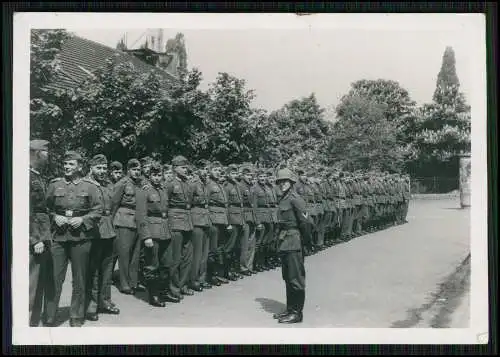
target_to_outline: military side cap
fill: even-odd
[[[101,154],[96,154],[89,162],[90,166],[101,165],[106,165],[107,163],[107,159],[105,155]]]
[[[81,154],[75,151],[67,151],[64,156],[64,161],[73,160],[79,160],[79,161],[83,160],[83,158]]]
[[[244,166],[240,167],[240,171],[243,173],[252,173],[253,171],[251,165],[242,165]]]
[[[135,158],[133,158],[129,160],[127,164],[127,168],[129,169],[133,168],[137,168],[140,167],[140,161]]]
[[[160,173],[164,170],[163,169],[162,165],[158,162],[157,163],[156,161],[151,163],[150,172],[151,173]]]
[[[49,143],[47,140],[37,139],[30,141],[30,150],[37,151],[37,150],[44,151],[48,151],[48,147]]]
[[[210,162],[208,160],[204,159],[201,159],[196,162],[196,167],[201,168],[205,168],[209,166],[210,166]]]
[[[163,165],[164,170],[167,171],[171,170],[172,168],[173,167],[169,164],[167,163]]]
[[[267,168],[266,172],[268,176],[274,176],[275,174],[275,170],[272,168],[268,169]]]
[[[230,172],[239,171],[238,168],[239,167],[235,164],[230,164],[227,168],[227,172],[230,173]]]
[[[110,165],[110,169],[113,170],[122,170],[123,168],[123,167],[122,163],[117,161],[113,161]]]
[[[140,159],[141,166],[142,165],[149,165],[153,164],[153,159],[151,157],[147,156]]]
[[[188,160],[183,156],[177,156],[172,159],[172,166],[184,166],[188,165]]]
[[[222,168],[222,164],[218,161],[215,161],[211,162],[209,167],[212,169],[215,168]]]
[[[296,170],[297,174],[302,175],[303,175],[307,172],[302,168],[297,168]]]

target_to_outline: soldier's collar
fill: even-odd
[[[82,181],[82,177],[77,177],[72,180],[70,180],[65,176],[64,175],[64,179],[66,183],[72,183],[76,185],[77,184],[81,182]]]
[[[176,175],[175,178],[178,181],[183,182],[187,182],[187,180],[188,182],[187,177],[183,177],[179,175]]]
[[[40,175],[42,174],[37,170],[31,167],[30,166],[29,170],[34,173]]]

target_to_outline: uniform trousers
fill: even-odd
[[[83,319],[85,316],[87,278],[89,262],[89,255],[91,248],[93,242],[89,239],[84,240],[70,241],[54,241],[51,248],[54,289],[49,289],[50,293],[46,295],[46,316],[48,320],[55,321],[63,285],[67,272],[68,262],[71,262],[72,282],[72,292],[70,310],[70,318],[76,318]]]
[[[153,247],[144,247],[144,258],[145,268],[149,270],[151,274],[145,274],[145,281],[150,294],[157,297],[165,289],[169,288],[171,282],[172,270],[174,263],[174,250],[177,248],[173,239],[153,239]]]
[[[33,252],[33,248],[30,248],[29,259],[29,298],[30,326],[38,326],[41,320],[44,296],[52,283],[51,278],[52,273],[50,270],[51,266],[50,243],[45,241],[44,251],[40,254],[36,254]]]
[[[253,262],[255,254],[256,240],[256,226],[254,222],[247,222],[242,226],[242,231],[240,257],[240,272],[253,270]]]
[[[173,251],[172,256],[173,260],[171,274],[170,291],[177,295],[181,292],[181,290],[187,287],[191,273],[191,269],[193,258],[193,254],[192,231],[172,231]]]
[[[304,256],[302,251],[281,251],[280,256],[282,264],[282,277],[286,285],[287,307],[288,311],[302,312],[305,301],[305,277]]]
[[[110,307],[113,261],[113,250],[115,238],[103,239],[97,238],[92,240],[89,260],[88,287],[87,291],[88,295],[88,300],[87,313],[95,314],[99,308]]]
[[[117,227],[117,236],[114,243],[114,248],[118,258],[119,270],[119,290],[133,289],[137,287],[139,279],[139,262],[141,246],[141,242],[138,238],[136,229],[121,227]]]
[[[207,267],[210,244],[210,238],[208,233],[209,227],[203,227],[195,226],[192,232],[193,252],[193,259],[191,271],[190,283],[193,285],[198,285],[202,283],[206,283]]]

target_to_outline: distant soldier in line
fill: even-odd
[[[193,205],[191,210],[193,225],[192,239],[193,241],[193,260],[191,272],[191,288],[195,291],[200,291],[212,288],[212,286],[207,280],[207,271],[208,257],[210,245],[209,232],[209,228],[211,224],[208,209],[208,200],[205,187],[208,174],[207,166],[210,164],[205,159],[197,163],[198,171],[190,185],[190,189],[192,196],[192,203]]]
[[[314,241],[316,222],[315,198],[314,193],[309,183],[309,180],[306,171],[301,168],[300,167],[297,171],[299,178],[298,182],[295,185],[295,189],[299,195],[303,198],[306,203],[306,210],[309,216],[313,223],[312,232],[310,232],[313,240]],[[306,248],[305,254],[306,256],[314,252],[313,246],[311,246],[311,252]]]
[[[324,204],[325,196],[321,187],[321,179],[319,176],[319,172],[317,172],[313,175],[311,175],[311,188],[314,194],[315,201],[316,221],[316,229],[315,246],[315,250],[319,251],[325,248],[324,244],[325,218],[325,209]]]
[[[173,172],[172,170],[172,166],[169,164],[164,164],[163,171],[164,169],[164,182],[165,184],[171,180],[175,177]]]
[[[193,256],[193,246],[191,234],[193,229],[193,224],[191,215],[192,197],[190,189],[190,184],[187,179],[188,160],[182,156],[177,156],[172,159],[172,166],[174,171],[175,177],[166,184],[169,202],[169,208],[168,213],[170,229],[172,230],[174,245],[173,253],[174,259],[172,277],[170,290],[175,297],[182,299],[184,295],[194,295],[193,291],[188,285],[190,281]]]
[[[244,223],[241,241],[240,269],[240,273],[247,276],[256,273],[253,269],[253,263],[255,254],[256,236],[257,226],[260,230],[262,227],[257,219],[257,216],[255,211],[257,204],[255,193],[253,189],[252,178],[253,178],[252,169],[249,165],[244,165],[241,169],[241,178],[239,182],[240,190],[242,194],[243,202]]]
[[[281,187],[282,195],[279,202],[279,214],[278,212],[280,234],[279,235],[279,249],[281,257],[282,267],[282,276],[286,286],[286,310],[273,316],[280,323],[300,323],[303,319],[303,310],[305,299],[305,273],[303,247],[303,241],[310,238],[303,237],[301,232],[300,227],[308,223],[306,208],[306,204],[302,197],[292,187],[297,181],[294,174],[289,169],[285,168],[279,170],[277,174],[277,182]]]
[[[148,156],[146,156],[140,159],[141,169],[141,180],[142,186],[148,185],[150,183],[149,180],[149,172],[153,162],[152,158]]]
[[[120,163],[122,162],[114,161],[110,164],[110,178],[111,182],[113,185],[117,183],[123,176],[123,165]]]
[[[101,217],[102,211],[102,205],[97,186],[88,180],[83,179],[81,171],[83,159],[79,153],[72,151],[67,151],[64,157],[64,178],[56,178],[50,182],[47,192],[47,205],[52,221],[53,242],[51,251],[52,256],[54,287],[53,295],[47,297],[46,311],[48,324],[53,325],[56,320],[56,316],[63,284],[65,279],[68,263],[71,262],[72,280],[72,293],[70,311],[70,327],[80,327],[84,324],[85,316],[86,288],[88,269],[89,255],[97,224]]]
[[[206,185],[206,192],[208,200],[210,220],[212,224],[209,229],[210,239],[209,267],[210,283],[219,286],[229,282],[224,276],[224,242],[224,238],[227,233],[233,227],[229,225],[228,216],[228,203],[226,194],[221,182],[222,165],[218,162],[213,162],[210,167],[210,175]]]
[[[97,321],[99,312],[111,314],[119,314],[120,310],[116,306],[111,300],[111,291],[113,264],[113,253],[114,241],[116,234],[111,220],[110,213],[112,193],[112,185],[107,179],[108,168],[107,165],[107,159],[103,154],[99,154],[90,159],[90,172],[86,179],[90,181],[96,185],[101,199],[102,207],[102,215],[95,231],[95,237],[92,241],[92,245],[90,255],[88,281],[88,296],[86,318],[92,321]]]
[[[257,182],[253,187],[253,191],[255,195],[257,204],[256,211],[257,220],[259,221],[263,228],[257,231],[255,256],[254,257],[254,268],[257,272],[261,272],[270,268],[266,264],[266,240],[271,230],[271,225],[273,221],[272,214],[270,207],[269,196],[267,191],[266,180],[267,175],[264,169],[257,169],[256,173],[257,177]]]
[[[279,264],[279,259],[277,255],[277,236],[278,214],[278,209],[277,205],[278,201],[274,184],[274,173],[272,169],[266,171],[267,176],[265,182],[266,187],[266,191],[268,198],[269,208],[271,216],[270,228],[265,239],[265,266],[269,269],[276,268]]]
[[[119,269],[119,279],[118,288],[121,293],[131,295],[138,291],[145,291],[144,287],[139,284],[139,263],[141,242],[138,238],[137,231],[136,213],[137,195],[143,186],[140,162],[135,158],[128,160],[127,167],[127,175],[115,184],[113,194],[111,206],[111,216],[117,235],[115,242],[115,251],[118,255]]]
[[[166,188],[162,183],[163,177],[163,170],[160,163],[153,162],[149,170],[145,173],[149,182],[137,195],[137,214],[136,212],[139,239],[144,243],[144,258],[143,273],[148,293],[148,301],[150,305],[157,307],[165,307],[164,299],[173,302],[179,302],[180,300],[172,297],[166,290],[169,285],[172,273],[174,244],[170,230],[168,219],[168,196]]]
[[[47,182],[40,172],[47,164],[48,160],[48,148],[49,142],[45,140],[32,140],[30,143],[30,197],[29,248],[29,298],[30,326],[34,327],[39,326],[42,315],[42,307],[45,293],[51,282],[49,278],[52,274],[50,269],[51,265],[51,259],[50,255],[51,243],[50,220],[47,210],[45,198],[47,187]]]
[[[410,177],[407,175],[405,175],[403,181],[403,195],[404,199],[403,208],[403,223],[407,223],[407,217],[409,205],[409,200],[411,199],[410,182]]]
[[[243,276],[239,273],[240,267],[240,261],[242,242],[240,241],[246,237],[243,236],[245,223],[243,207],[243,195],[238,181],[239,173],[238,166],[234,164],[228,165],[227,174],[227,179],[224,185],[225,192],[228,200],[228,221],[232,228],[228,235],[226,242],[225,252],[227,259],[226,266],[226,278],[234,281]]]

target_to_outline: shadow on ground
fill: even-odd
[[[261,308],[265,311],[270,314],[279,313],[286,309],[286,305],[282,303],[272,299],[264,298],[257,298],[254,300],[258,302],[261,304]]]

